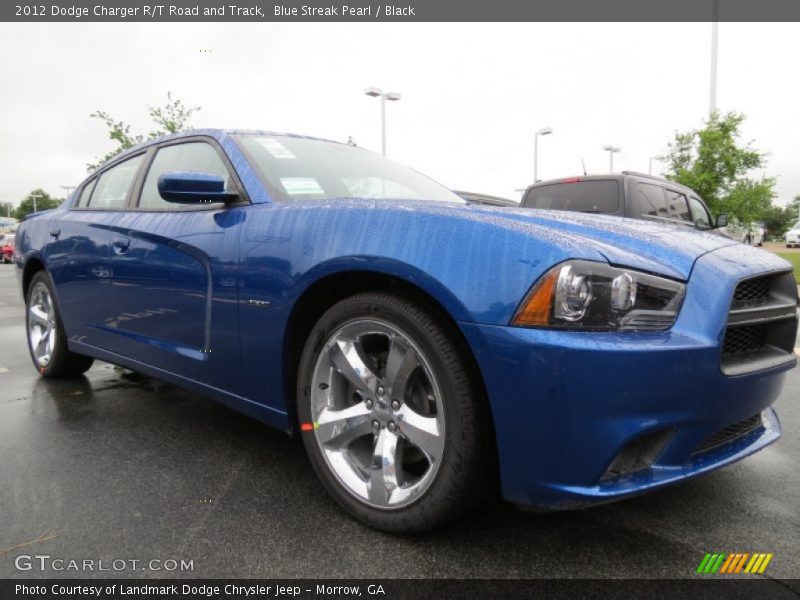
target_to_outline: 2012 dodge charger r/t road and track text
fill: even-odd
[[[471,508],[498,477],[504,498],[515,503],[546,509],[578,507],[636,494],[729,464],[777,441],[781,429],[771,405],[779,394],[786,371],[793,367],[797,294],[788,262],[720,236],[666,224],[601,215],[471,205],[419,173],[360,148],[306,137],[258,132],[200,130],[155,140],[124,152],[86,179],[59,209],[30,216],[18,229],[14,260],[25,300],[28,338],[33,363],[45,378],[76,375],[100,358],[200,392],[268,424],[301,435],[312,464],[328,492],[354,517],[379,529],[401,532],[429,529]]]

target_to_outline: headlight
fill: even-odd
[[[684,296],[685,284],[634,270],[618,268],[602,263],[579,260],[571,260],[553,267],[536,283],[520,305],[511,324],[518,326],[604,331],[662,331],[670,328],[674,323]]]

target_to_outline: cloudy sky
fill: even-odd
[[[555,134],[540,139],[539,176],[544,179],[580,174],[582,157],[590,173],[609,170],[605,143],[621,147],[614,168],[648,171],[648,157],[664,152],[675,131],[698,127],[708,111],[711,24],[88,24],[0,24],[0,201],[17,202],[35,187],[61,196],[60,185],[76,185],[85,175],[85,164],[112,148],[103,124],[88,115],[99,108],[133,125],[133,131],[150,131],[146,106],[164,102],[167,92],[203,109],[191,120],[196,127],[253,128],[309,134],[344,141],[351,135],[359,145],[380,150],[379,102],[361,93],[370,84],[403,93],[402,101],[388,105],[388,155],[429,174],[449,187],[519,198],[515,189],[531,183],[533,175],[533,130],[550,125]],[[799,24],[720,24],[718,107],[747,114],[743,137],[771,155],[766,174],[777,177],[779,203],[800,194],[800,116],[797,72]]]

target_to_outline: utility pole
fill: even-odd
[[[709,115],[712,115],[717,109],[716,97],[717,93],[717,74],[718,52],[719,0],[713,0],[711,56],[710,77],[710,88],[709,111]]]

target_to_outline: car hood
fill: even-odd
[[[643,270],[683,280],[688,279],[695,261],[703,255],[721,248],[738,244],[738,242],[714,233],[700,231],[680,225],[663,224],[656,222],[605,215],[533,209],[500,209],[472,206],[461,209],[479,219],[487,219],[502,227],[528,229],[532,234],[567,247],[589,259],[592,252],[600,253],[609,263]]]

